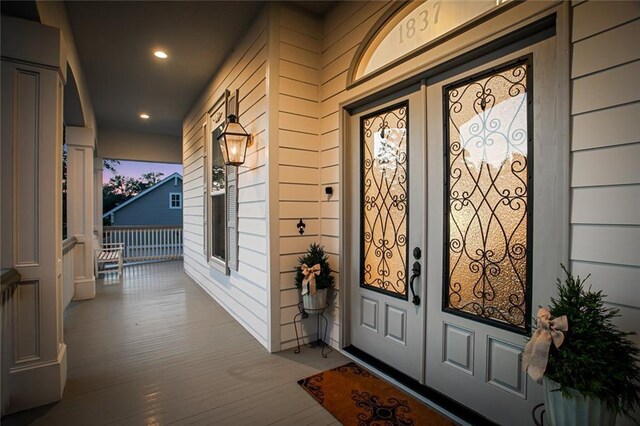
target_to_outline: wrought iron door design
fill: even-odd
[[[449,312],[492,323],[497,326],[523,332],[529,328],[530,301],[531,176],[529,172],[531,165],[531,57],[518,61],[452,84],[444,88],[446,173],[445,201],[446,214],[445,227],[445,270],[444,309]]]
[[[426,210],[424,192],[426,147],[424,135],[424,108],[423,91],[415,86],[404,91],[373,102],[362,107],[350,117],[348,150],[345,155],[350,176],[345,197],[345,208],[348,224],[344,233],[350,244],[348,260],[343,269],[349,288],[349,343],[415,380],[422,380],[424,373],[423,357],[425,333],[425,310],[422,304],[414,304],[408,294],[410,290],[420,298],[427,292],[420,277],[415,278],[412,287],[408,278],[409,259],[416,264],[420,256],[416,254],[425,244],[425,228],[423,224]]]
[[[365,116],[361,118],[361,233],[362,254],[361,265],[362,276],[361,286],[387,295],[407,299],[407,271],[408,199],[408,102],[403,102]]]

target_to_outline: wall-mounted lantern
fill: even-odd
[[[220,145],[224,162],[226,165],[241,166],[245,161],[247,147],[251,145],[252,141],[251,135],[247,133],[243,126],[237,121],[237,117],[233,114],[229,114],[226,124],[222,132],[218,137],[218,142]]]

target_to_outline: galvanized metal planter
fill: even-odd
[[[318,289],[315,295],[306,294],[302,296],[303,303],[303,307],[306,312],[311,314],[320,313],[327,307],[327,295],[328,289]]]
[[[560,391],[555,391],[561,388],[559,384],[543,376],[544,399],[547,419],[547,423],[552,426],[576,425],[593,426],[615,426],[616,414],[608,408],[604,402],[598,399],[586,398],[579,392],[572,389],[570,399],[565,398]]]

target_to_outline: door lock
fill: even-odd
[[[411,292],[413,297],[412,302],[415,306],[420,305],[420,297],[415,293],[414,286],[414,280],[421,275],[421,267],[420,263],[417,261],[413,263],[412,270],[412,275],[411,275],[409,283]],[[414,257],[415,255],[415,249],[414,251]]]
[[[419,247],[415,247],[413,250],[413,255],[415,260],[419,260],[421,257],[421,249]]]

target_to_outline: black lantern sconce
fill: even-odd
[[[237,120],[237,116],[233,114],[229,114],[226,124],[222,132],[217,139],[220,146],[225,165],[241,166],[245,161],[247,147],[252,144],[252,137]]]

